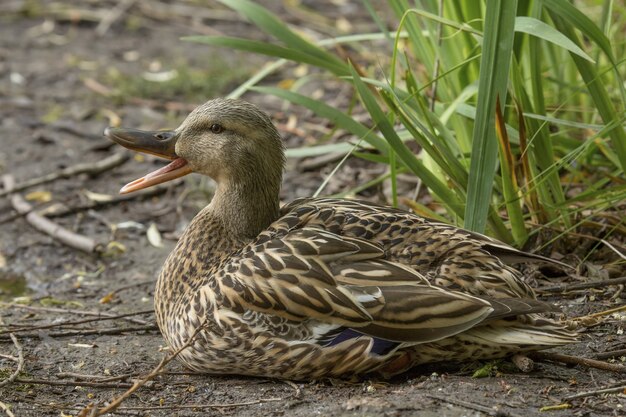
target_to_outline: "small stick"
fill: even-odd
[[[503,413],[503,411],[477,404],[453,398],[454,397],[446,397],[429,394],[426,394],[427,397],[438,400],[443,402],[463,407],[469,409],[482,412],[491,416],[503,416],[507,415],[512,416],[511,414],[507,413]]]
[[[99,36],[103,36],[109,29],[111,25],[121,17],[126,11],[132,7],[136,0],[120,0],[118,4],[105,15],[100,22],[96,28],[95,31]]]
[[[548,352],[534,352],[528,355],[535,360],[545,361],[545,360],[575,365],[581,365],[587,367],[599,369],[619,373],[626,373],[626,366],[596,360],[592,359],[560,354]]]
[[[604,239],[599,240],[606,246],[614,252],[624,260],[626,260],[626,256],[625,254],[621,252],[610,243]]]
[[[133,374],[125,374],[114,376],[93,375],[73,373],[74,372],[60,372],[55,375],[60,378],[74,378],[84,380],[92,379],[93,380],[97,380],[97,382],[109,382],[122,380],[127,379],[133,376]]]
[[[292,381],[286,380],[283,381],[283,382],[288,385],[295,390],[294,396],[292,397],[296,398],[300,398],[301,394],[301,391],[297,384]]]
[[[278,402],[284,400],[281,398],[261,398],[261,399],[238,403],[210,404],[195,404],[175,405],[167,406],[169,405],[159,406],[122,406],[117,408],[117,410],[131,411],[132,410],[165,410],[188,409],[225,408],[232,408],[260,404],[268,402]]]
[[[94,176],[98,175],[122,164],[130,158],[129,152],[118,152],[99,161],[86,163],[81,163],[67,167],[57,172],[50,173],[46,175],[28,180],[14,185],[12,189],[4,185],[4,190],[0,191],[0,197],[3,197],[14,192],[18,192],[31,187],[51,182],[56,180],[70,177],[85,173]]]
[[[0,401],[0,409],[1,409],[6,413],[8,417],[15,417],[15,416],[4,402]]]
[[[622,356],[626,355],[626,349],[621,349],[617,350],[604,352],[599,353],[595,355],[595,359],[600,359],[598,360],[612,358],[618,356]]]
[[[179,349],[169,356],[165,356],[153,370],[146,376],[140,380],[134,382],[132,386],[125,392],[110,402],[106,407],[99,409],[94,408],[91,414],[95,417],[97,417],[113,411],[127,398],[134,392],[161,373],[162,369],[175,358],[184,350],[190,346],[194,341],[199,332],[204,329],[205,322],[202,322],[195,330],[193,334],[189,338]]]
[[[618,392],[623,391],[626,393],[626,385],[623,385],[610,388],[605,388],[591,391],[583,392],[576,394],[568,396],[562,398],[563,401],[569,401],[573,399],[582,398],[584,397],[593,396],[601,394]]]
[[[0,306],[22,309],[29,311],[42,313],[50,313],[71,314],[88,316],[109,317],[117,318],[119,316],[111,313],[95,311],[72,309],[66,309],[50,307],[45,307],[31,306],[20,304],[0,302]],[[139,324],[146,325],[152,324],[150,322],[143,320],[130,317],[120,317],[118,318]],[[145,310],[134,313],[132,313],[137,315],[153,313],[155,310]]]
[[[159,185],[127,194],[119,195],[114,195],[110,200],[96,201],[91,201],[74,206],[57,209],[52,207],[44,208],[36,212],[41,215],[50,218],[61,217],[83,211],[106,206],[116,204],[134,199],[147,198],[166,192],[169,188],[181,183],[182,180],[169,181],[167,185]],[[14,220],[25,215],[21,213],[17,213],[0,218],[0,225]]]
[[[133,374],[125,374],[114,376],[93,375],[73,373],[74,372],[60,372],[55,375],[60,378],[74,378],[82,380],[90,380],[88,379],[96,380],[99,382],[106,382],[117,381],[127,379],[133,376]]]
[[[152,310],[147,310],[139,312],[122,314],[114,316],[106,317],[102,317],[87,319],[72,321],[67,321],[50,324],[35,326],[13,328],[8,330],[0,331],[0,335],[8,333],[14,333],[25,332],[35,330],[47,329],[61,326],[81,324],[92,322],[101,321],[113,320],[136,315],[140,314],[151,313],[154,311]]]
[[[32,211],[32,206],[16,193],[11,199],[12,207],[19,213],[24,214],[27,222],[36,229],[58,240],[62,243],[73,248],[89,253],[100,252],[102,249],[102,245],[98,243],[93,239],[73,232]],[[9,175],[4,175],[3,180],[5,191],[12,192],[14,182],[13,177]]]
[[[15,382],[26,384],[42,385],[59,386],[80,386],[100,388],[126,388],[132,385],[129,383],[125,383],[119,382],[115,383],[82,381],[66,381],[50,380],[38,379],[16,378]]]
[[[572,320],[583,320],[591,318],[595,318],[604,316],[623,311],[626,311],[626,305],[623,305],[618,307],[587,315],[573,318]]]
[[[24,364],[24,360],[23,349],[21,345],[17,339],[14,334],[9,334],[10,337],[13,343],[16,348],[18,355],[18,362],[16,370],[6,379],[0,382],[0,388],[10,384],[16,380],[18,376],[22,371]]]
[[[573,284],[567,284],[555,286],[543,287],[537,288],[536,291],[543,292],[566,292],[575,290],[579,290],[593,288],[601,288],[609,286],[616,285],[626,284],[626,277],[619,277],[621,278],[616,278],[598,281],[581,283]]]
[[[95,335],[115,335],[124,333],[144,331],[154,330],[158,329],[157,325],[153,324],[152,325],[132,327],[118,327],[99,329],[72,330],[44,333],[50,337],[63,337]],[[22,337],[26,338],[39,337],[40,333],[35,332],[31,333],[23,333]],[[5,341],[6,337],[0,336],[0,341]]]

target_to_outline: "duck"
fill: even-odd
[[[217,183],[211,202],[193,218],[166,260],[158,276],[154,296],[155,315],[160,331],[172,351],[180,351],[177,359],[193,371],[211,374],[242,375],[293,380],[347,379],[371,376],[390,378],[419,365],[496,359],[573,343],[578,337],[553,317],[554,305],[537,300],[533,290],[511,264],[522,262],[557,262],[543,256],[523,252],[492,238],[396,208],[360,200],[329,198],[301,198],[280,207],[279,196],[286,157],[283,141],[271,118],[256,106],[244,100],[217,98],[199,106],[174,130],[148,131],[118,127],[107,128],[103,135],[126,148],[170,160],[169,164],[125,185],[119,192],[129,193],[193,173],[209,176]]]

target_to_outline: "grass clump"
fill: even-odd
[[[310,42],[261,5],[248,0],[220,0],[275,39],[269,42],[223,36],[193,36],[186,40],[264,54],[279,59],[233,92],[235,97],[250,89],[277,96],[310,109],[358,138],[358,144],[343,143],[325,146],[325,150],[349,153],[389,165],[394,205],[398,200],[395,184],[398,172],[413,172],[427,188],[438,204],[425,207],[414,201],[410,206],[422,212],[436,211],[457,223],[478,232],[486,232],[519,247],[540,230],[555,238],[580,235],[585,230],[602,228],[601,238],[624,230],[623,204],[626,197],[626,152],[624,66],[624,43],[618,39],[626,30],[626,22],[618,17],[626,8],[614,2],[578,2],[579,8],[567,1],[488,1],[475,3],[458,0],[447,2],[425,1],[416,5],[404,0],[386,3],[387,11],[378,11],[366,0],[365,6],[380,29],[375,33],[362,33]],[[317,67],[354,86],[354,93],[371,117],[374,127],[361,123],[349,110],[335,108],[286,88],[254,86],[267,75],[288,61]],[[360,53],[373,41],[381,41],[386,59]],[[356,52],[351,61],[330,47],[345,43],[353,45]],[[391,31],[382,24],[381,14],[395,14],[398,23]],[[307,154],[307,149],[294,149],[291,154]],[[603,216],[607,211],[617,210],[618,216]]]

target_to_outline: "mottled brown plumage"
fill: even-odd
[[[532,289],[524,283],[519,272],[504,263],[510,261],[548,261],[538,256],[527,254],[484,236],[396,209],[360,201],[325,198],[297,200],[279,209],[278,196],[284,162],[282,140],[267,115],[244,101],[215,99],[193,111],[177,130],[169,132],[143,132],[126,129],[109,129],[105,134],[123,146],[173,159],[170,165],[126,186],[122,192],[129,192],[194,171],[211,176],[218,184],[212,202],[195,217],[162,267],[155,294],[156,321],[171,348],[180,348],[201,324],[205,326],[194,343],[180,354],[181,361],[196,371],[223,374],[238,374],[297,379],[356,376],[370,373],[391,376],[421,363],[496,358],[519,352],[542,349],[572,342],[576,336],[543,315],[553,308],[535,299]]]

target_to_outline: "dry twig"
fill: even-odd
[[[75,378],[81,380],[95,380],[98,382],[108,382],[124,380],[129,378],[133,376],[132,373],[113,376],[97,375],[81,374],[70,372],[60,372],[55,375],[59,378]]]
[[[73,387],[78,386],[90,387],[99,388],[127,388],[132,385],[129,383],[118,382],[114,383],[108,382],[101,382],[79,381],[74,380],[70,381],[50,380],[38,379],[16,378],[15,382],[26,384],[48,385],[53,386],[69,386]]]
[[[101,160],[96,162],[80,163],[46,175],[28,180],[15,185],[10,189],[4,184],[4,190],[0,191],[0,197],[3,197],[14,192],[18,192],[31,187],[51,182],[60,179],[72,177],[81,174],[87,174],[91,176],[95,176],[114,168],[122,164],[128,160],[130,155],[127,151],[116,153]]]
[[[72,309],[66,309],[50,307],[44,307],[24,305],[22,304],[0,302],[0,306],[7,307],[16,308],[38,313],[49,313],[70,314],[101,317],[117,318],[139,324],[146,325],[152,324],[151,322],[124,315],[118,315],[105,312],[84,310]],[[153,313],[155,310],[146,310],[133,313],[136,314],[144,314]]]
[[[537,288],[536,291],[541,292],[545,292],[556,293],[587,289],[592,288],[601,288],[616,285],[626,284],[626,277],[620,277],[618,278],[609,279],[598,281],[588,282],[573,284],[567,284],[554,286],[544,287]]]
[[[445,397],[431,394],[426,394],[427,397],[446,403],[455,405],[469,409],[481,412],[491,416],[505,417],[503,416],[518,417],[514,415],[503,411],[478,404],[465,401],[454,398],[450,396]]]
[[[83,409],[79,415],[88,415],[96,417],[109,413],[118,408],[123,401],[148,382],[160,374],[166,365],[168,364],[184,350],[190,346],[194,341],[199,332],[203,330],[205,326],[205,322],[202,322],[195,330],[189,338],[179,349],[169,356],[165,356],[151,372],[140,380],[134,382],[132,386],[125,392],[114,399],[104,408],[98,409],[90,404]],[[88,408],[90,410],[90,414],[84,414]]]
[[[166,410],[189,409],[225,408],[230,408],[260,404],[268,402],[274,402],[283,401],[283,398],[260,398],[262,399],[236,403],[225,403],[221,404],[217,403],[209,404],[192,404],[164,406],[123,406],[116,409],[118,410],[123,411],[140,410],[140,411],[147,410]]]
[[[131,327],[116,327],[100,329],[79,329],[45,333],[46,336],[51,337],[69,337],[76,336],[99,335],[114,335],[144,331],[157,330],[158,328],[156,324],[151,324],[151,325]],[[28,338],[35,337],[39,337],[41,333],[39,332],[34,332],[30,333],[23,333],[22,337]],[[0,341],[5,341],[6,337],[0,336]]]
[[[33,211],[31,205],[27,202],[19,195],[15,194],[11,199],[12,207],[19,213],[24,214],[27,222],[36,229],[58,240],[62,243],[73,248],[90,253],[100,252],[102,249],[102,245],[98,243],[93,239],[73,232],[55,223]],[[13,176],[5,175],[3,179],[5,191],[12,192],[14,184]]]
[[[107,317],[102,317],[87,319],[71,321],[67,321],[43,325],[35,326],[27,326],[9,329],[9,330],[0,331],[0,335],[8,333],[15,333],[26,332],[36,330],[46,329],[63,326],[81,324],[99,321],[113,320],[133,316],[143,314],[148,314],[153,312],[153,310],[146,310],[142,311],[111,316]]]
[[[626,393],[626,385],[622,384],[623,385],[613,387],[594,390],[580,393],[568,396],[562,398],[563,401],[569,401],[574,399],[603,394],[610,393],[615,393],[622,392]]]
[[[589,315],[576,317],[570,320],[579,321],[583,321],[587,320],[591,318],[596,318],[605,316],[624,311],[626,311],[626,305],[621,305],[621,306],[606,310],[590,314]]]
[[[617,350],[609,351],[598,353],[597,353],[594,358],[599,360],[613,358],[619,356],[625,356],[626,354],[626,349],[621,349]]]
[[[60,217],[92,209],[120,203],[135,199],[145,199],[166,192],[170,187],[174,187],[181,182],[181,180],[169,182],[167,185],[159,185],[145,189],[132,193],[112,196],[112,199],[91,201],[73,206],[56,205],[50,206],[37,211],[39,215],[51,218],[56,217]],[[22,212],[5,216],[0,219],[0,225],[9,222],[23,216]]]
[[[15,416],[4,402],[0,401],[0,409],[1,409],[6,413],[8,417],[15,417]]]
[[[95,31],[99,36],[103,36],[108,30],[114,22],[118,20],[124,13],[132,7],[136,0],[120,0],[117,5],[110,10],[102,19],[96,28]]]
[[[543,361],[551,361],[574,365],[581,365],[590,368],[594,368],[619,373],[626,373],[626,366],[617,364],[609,363],[592,359],[548,352],[534,352],[528,355],[533,359]]]
[[[22,372],[24,364],[23,348],[17,339],[14,334],[9,334],[10,337],[13,343],[16,348],[18,355],[18,361],[16,370],[6,379],[0,382],[0,388],[10,384],[15,381],[20,373]]]

